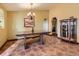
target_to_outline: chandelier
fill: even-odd
[[[35,17],[35,14],[32,7],[33,7],[33,3],[30,3],[30,6],[31,8],[29,13],[27,13],[27,16],[31,16]]]

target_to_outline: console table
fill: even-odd
[[[24,46],[26,50],[28,47],[26,44],[26,42],[27,38],[31,36],[32,35],[39,35],[40,39],[39,40],[40,44],[44,44],[43,37],[44,34],[47,34],[51,32],[44,32],[40,31],[34,32],[28,32],[24,31],[26,32],[19,32],[15,35],[18,36],[23,36],[24,38]]]

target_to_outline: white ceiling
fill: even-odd
[[[30,3],[2,3],[1,5],[8,11],[16,11],[29,10],[31,9]],[[49,10],[52,5],[55,5],[51,3],[33,3],[32,8],[35,10]]]

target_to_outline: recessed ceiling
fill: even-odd
[[[31,7],[30,3],[2,3],[1,5],[8,11],[16,11],[29,10],[31,9]],[[52,4],[53,3],[33,3],[32,8],[35,10],[49,10]]]

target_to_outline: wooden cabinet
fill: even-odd
[[[62,39],[73,42],[77,42],[77,19],[73,17],[68,18],[70,19],[64,19],[60,21],[61,25],[60,26],[60,35]]]

